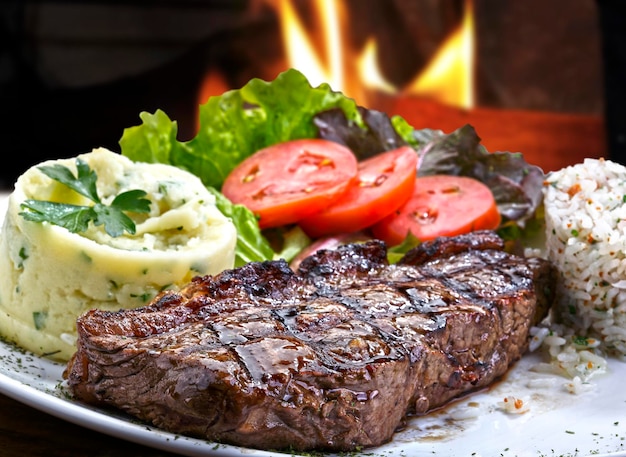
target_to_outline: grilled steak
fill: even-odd
[[[336,250],[320,251],[304,260],[296,273],[283,261],[254,263],[210,277],[197,277],[181,292],[164,292],[145,308],[115,312],[92,310],[78,319],[78,348],[65,372],[74,397],[92,404],[112,406],[171,432],[249,447],[271,449],[347,451],[386,443],[409,416],[423,414],[463,394],[487,386],[503,374],[527,349],[529,327],[545,315],[552,299],[554,271],[546,261],[505,254],[502,240],[490,231],[427,242],[408,253],[400,263],[388,265],[385,246],[379,242],[346,245]]]

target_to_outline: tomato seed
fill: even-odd
[[[388,176],[384,174],[382,174],[377,176],[375,180],[360,180],[359,183],[359,187],[365,187],[369,188],[378,187],[380,186],[387,180]]]
[[[296,173],[305,175],[325,167],[330,167],[334,168],[335,164],[331,158],[305,150],[298,155],[296,160],[291,163],[287,168],[288,173]]]
[[[438,214],[437,210],[432,208],[422,207],[415,210],[412,215],[417,222],[422,225],[427,225],[432,224],[436,221]]]
[[[246,174],[242,180],[243,183],[247,183],[251,182],[255,180],[260,171],[260,169],[257,164],[257,166],[255,166]]]
[[[452,186],[454,187],[449,187],[441,190],[442,193],[456,193],[460,192],[460,188],[457,186]]]

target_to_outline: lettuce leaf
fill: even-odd
[[[264,236],[262,236],[257,220],[253,213],[244,206],[234,204],[218,191],[211,187],[206,187],[216,196],[216,205],[220,212],[231,219],[237,228],[237,242],[235,254],[235,267],[241,266],[253,261],[259,261],[272,259],[274,255],[274,251]]]
[[[199,106],[199,130],[194,138],[186,142],[179,142],[176,137],[178,125],[159,110],[152,114],[144,112],[139,115],[143,124],[125,129],[120,142],[122,154],[136,161],[166,163],[185,169],[200,177],[205,185],[220,189],[225,178],[237,164],[261,148],[288,140],[317,137],[317,129],[312,120],[317,113],[334,108],[341,109],[347,119],[357,124],[363,124],[355,101],[333,90],[325,83],[313,89],[303,74],[292,68],[278,75],[276,79],[269,82],[256,78],[251,80],[242,88],[226,92],[220,96],[210,97],[207,102]]]
[[[341,109],[331,109],[317,114],[313,120],[318,129],[320,137],[332,141],[343,144],[353,151],[358,160],[364,160],[380,153],[398,148],[410,144],[398,132],[387,114],[379,111],[358,107],[358,111],[363,121],[363,126],[359,125],[347,118]]]

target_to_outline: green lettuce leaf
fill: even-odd
[[[363,123],[354,100],[334,91],[325,83],[313,89],[304,75],[296,70],[290,69],[278,75],[276,79],[269,82],[256,78],[251,80],[242,88],[226,92],[220,96],[210,97],[208,101],[199,107],[199,129],[197,135],[188,142],[177,141],[177,125],[160,110],[152,114],[144,112],[139,115],[143,124],[125,129],[120,142],[122,154],[136,161],[164,163],[174,165],[194,173],[208,186],[220,189],[225,178],[235,166],[261,148],[288,140],[317,137],[317,129],[312,120],[317,113],[334,108],[340,108],[347,118],[358,124]]]
[[[208,186],[209,191],[215,195],[216,199],[216,206],[224,215],[232,220],[237,229],[237,243],[235,253],[235,267],[241,266],[253,261],[259,261],[272,259],[274,255],[274,251],[269,243],[262,234],[256,218],[252,212],[242,205],[235,205],[222,194],[213,188]]]

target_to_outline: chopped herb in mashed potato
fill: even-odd
[[[102,224],[88,223],[85,230],[75,233],[54,223],[33,221],[23,215],[25,201],[52,202],[82,206],[88,209],[93,202],[80,193],[44,174],[39,167],[61,165],[76,172],[78,160],[70,159],[49,161],[28,170],[19,178],[9,199],[0,239],[0,335],[28,350],[60,360],[67,360],[75,350],[75,323],[77,316],[92,308],[111,310],[139,307],[146,304],[163,289],[180,287],[196,275],[215,274],[234,265],[237,234],[233,223],[217,209],[214,196],[197,177],[174,166],[134,162],[124,156],[101,148],[77,157],[97,175],[96,186],[98,196],[104,206],[110,205],[119,194],[137,189],[143,191],[148,202],[147,211],[127,212],[132,221],[133,230],[111,236]]]

